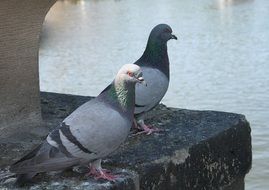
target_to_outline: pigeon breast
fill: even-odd
[[[94,159],[98,159],[106,156],[118,148],[121,143],[123,143],[127,136],[131,127],[131,121],[122,116],[117,110],[107,104],[103,102],[97,101],[99,99],[95,99],[82,105],[64,120],[61,127],[58,129],[60,134],[59,138],[61,142],[66,149],[71,155],[75,157],[84,159],[86,162]],[[49,135],[47,139],[49,143],[53,146],[58,143],[55,143],[53,138]]]
[[[142,84],[137,84],[135,92],[136,93],[135,98],[135,114],[139,114],[150,110],[156,106],[161,100],[165,94],[168,88],[169,82],[169,80],[165,74],[158,69],[157,68],[147,67],[141,67],[145,81],[147,81],[147,86],[141,85]]]

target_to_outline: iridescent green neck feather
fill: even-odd
[[[146,48],[143,54],[139,60],[134,64],[136,64],[140,66],[147,66],[156,68],[163,72],[167,77],[169,80],[169,60],[167,50],[167,43],[156,39],[149,38]]]
[[[135,84],[123,82],[114,81],[114,85],[113,83],[112,85],[108,93],[108,94],[112,99],[117,101],[122,109],[126,111],[126,110],[131,109],[131,111],[134,106],[135,90]]]

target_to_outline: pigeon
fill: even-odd
[[[134,119],[135,91],[135,83],[145,83],[140,67],[134,64],[125,64],[118,72],[112,83],[95,98],[85,103],[79,107],[61,122],[59,126],[49,133],[45,141],[31,152],[12,165],[11,164],[10,171],[18,175],[16,184],[22,185],[30,181],[38,173],[52,171],[61,170],[75,166],[89,164],[89,174],[98,179],[114,180],[117,177],[101,167],[101,159],[113,152],[124,142],[128,135]]]
[[[139,65],[143,73],[143,77],[147,82],[147,86],[144,86],[137,84],[135,89],[136,93],[135,98],[135,115],[134,126],[143,131],[138,133],[143,133],[150,134],[155,131],[159,131],[159,129],[155,128],[144,123],[144,119],[147,112],[151,110],[158,105],[161,100],[164,96],[168,88],[169,84],[169,60],[167,50],[167,41],[171,39],[177,40],[176,36],[172,34],[172,30],[170,26],[166,24],[159,24],[153,28],[149,36],[146,48],[143,54],[134,64]]]

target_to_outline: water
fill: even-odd
[[[171,65],[171,81],[169,89],[162,102],[169,106],[202,110],[207,109],[241,113],[246,115],[252,127],[253,157],[253,167],[246,179],[246,190],[266,190],[269,186],[269,142],[268,138],[269,132],[268,118],[269,112],[269,28],[269,0],[261,0],[161,0],[149,1],[127,0],[123,1],[101,0],[84,1],[80,0],[58,1],[49,12],[44,24],[40,52],[40,78],[41,90],[73,94],[90,95],[97,95],[112,79],[122,64],[132,63],[139,58],[145,47],[148,35],[153,26],[160,23],[166,23],[172,26],[175,34],[179,37],[179,41],[169,41],[168,47]]]

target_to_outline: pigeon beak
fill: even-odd
[[[171,34],[171,39],[173,39],[177,40],[178,39],[175,35]]]
[[[147,86],[147,84],[144,79],[143,77],[139,77],[138,79],[137,77],[138,82],[146,86]]]

